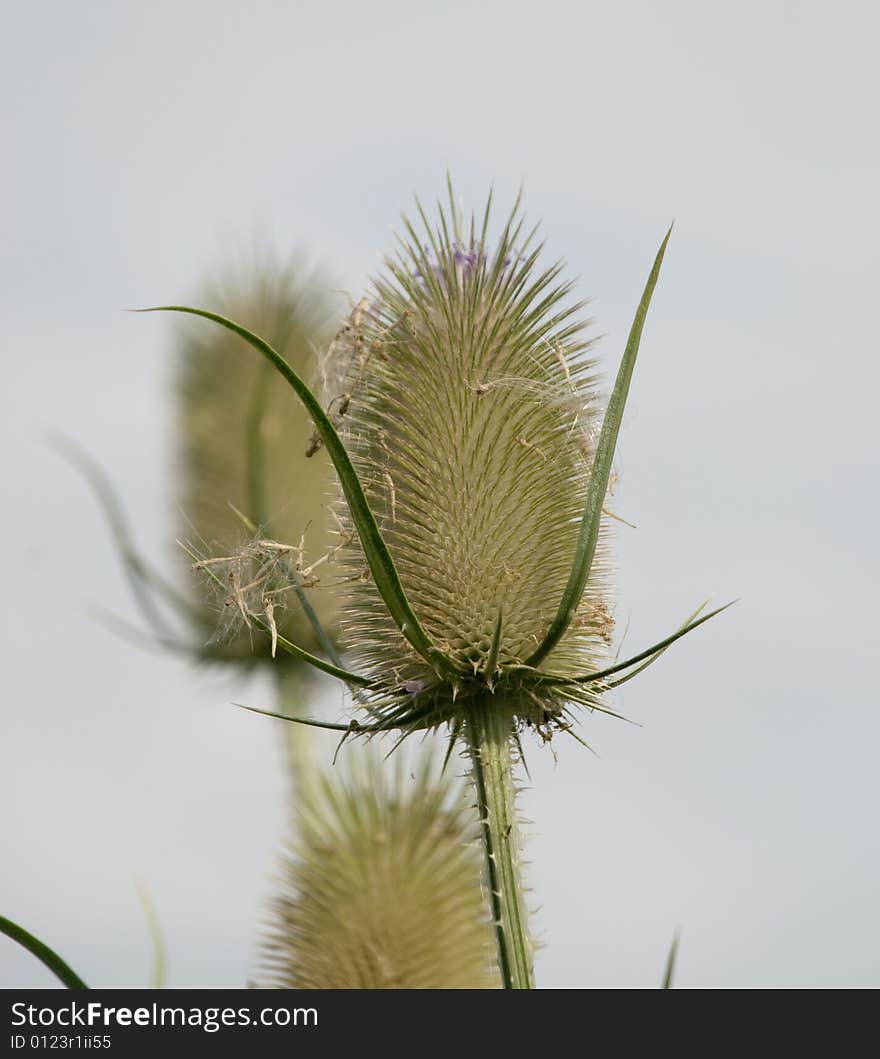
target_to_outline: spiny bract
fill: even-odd
[[[370,747],[349,756],[347,769],[326,770],[302,789],[296,804],[295,836],[283,865],[280,896],[275,900],[260,959],[269,984],[282,988],[495,988],[500,983],[492,959],[493,940],[480,886],[480,859],[474,826],[459,789],[442,778],[424,755],[412,768],[415,780],[401,757],[395,770],[383,767]]]
[[[270,648],[267,639],[255,628],[247,628],[252,614],[308,648],[317,646],[314,629],[295,594],[295,583],[321,584],[308,598],[324,625],[331,625],[336,604],[324,584],[332,579],[325,568],[310,574],[307,566],[331,551],[333,523],[327,500],[332,472],[324,452],[305,459],[313,428],[286,385],[269,364],[241,354],[240,340],[228,332],[183,326],[179,335],[181,374],[179,379],[181,508],[186,519],[182,534],[207,562],[192,586],[202,628],[218,640],[217,650],[242,659],[261,657]],[[296,260],[283,266],[264,253],[251,267],[233,270],[209,291],[209,301],[261,333],[307,378],[317,374],[316,351],[325,348],[333,329],[327,289]],[[298,549],[303,533],[308,560]],[[242,515],[259,528],[250,532]]]
[[[345,339],[331,350],[329,375],[336,378],[336,401],[346,407],[339,427],[413,610],[434,643],[465,676],[442,679],[405,641],[378,594],[353,531],[339,555],[350,580],[341,626],[357,669],[386,686],[395,685],[420,702],[434,699],[434,723],[449,717],[463,700],[490,689],[515,702],[514,714],[542,724],[559,718],[567,702],[595,705],[600,686],[548,685],[527,661],[542,640],[558,608],[571,571],[601,417],[595,370],[577,305],[569,300],[571,284],[560,280],[562,265],[537,268],[540,251],[515,208],[494,247],[487,242],[488,206],[480,229],[463,230],[453,203],[450,213],[441,208],[437,230],[426,224],[422,239],[405,219],[407,236],[368,296],[354,310]],[[573,621],[546,661],[553,674],[568,679],[599,668],[614,627],[605,595],[608,570],[607,529],[603,526],[591,574]],[[400,697],[376,700],[379,712],[401,709]],[[501,634],[495,659],[492,645],[500,622]]]

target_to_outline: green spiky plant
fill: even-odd
[[[178,330],[178,483],[190,556],[199,554],[185,597],[137,554],[118,496],[97,465],[68,441],[60,446],[90,480],[105,509],[136,600],[157,641],[213,663],[267,666],[275,679],[281,709],[297,711],[318,691],[309,667],[288,653],[276,658],[277,643],[292,635],[336,659],[336,605],[333,591],[317,587],[300,544],[306,527],[323,576],[335,547],[328,533],[330,466],[303,415],[290,414],[285,384],[267,364],[240,356],[238,339],[227,333],[196,330],[190,325]],[[263,949],[274,954],[274,983],[294,980],[329,987],[492,988],[498,986],[471,831],[458,787],[423,758],[411,791],[399,769],[390,780],[373,754],[368,765],[354,758],[330,770],[319,764],[306,730],[284,726],[293,852],[285,861],[279,912]],[[331,316],[323,287],[294,261],[283,268],[264,255],[250,268],[236,270],[205,293],[215,304],[261,330],[305,376],[321,374],[316,352],[328,346]],[[319,888],[358,913],[341,927],[316,918]],[[187,647],[175,640],[159,607],[170,602],[187,620],[197,640]],[[346,341],[347,322],[330,346]],[[326,943],[321,943],[315,931],[327,929]]]
[[[390,783],[374,755],[365,768],[356,759],[330,771],[318,764],[306,732],[286,725],[286,747],[291,794],[292,849],[285,860],[277,917],[264,947],[279,984],[301,983],[318,988],[493,987],[498,981],[487,946],[488,928],[466,820],[452,783],[421,761],[415,790],[407,793],[402,772]],[[285,382],[264,362],[241,357],[238,339],[227,332],[209,333],[189,327],[179,338],[183,507],[203,553],[192,592],[206,630],[217,622],[217,595],[226,614],[219,644],[231,659],[271,662],[279,639],[295,638],[337,662],[336,598],[331,555],[330,465],[304,416],[292,414]],[[295,268],[279,270],[267,263],[214,291],[212,301],[266,335],[306,377],[320,375],[318,352],[345,342],[349,327],[345,323],[331,344],[327,301],[315,282],[302,282]],[[308,666],[283,651],[271,665],[283,710],[296,713],[316,692]],[[308,527],[313,559],[308,563],[298,543]],[[316,566],[330,586],[317,586]]]
[[[355,692],[360,714],[347,723],[324,726],[366,735],[393,729],[402,735],[448,725],[451,750],[460,741],[470,757],[500,969],[505,988],[533,987],[533,959],[520,878],[514,775],[523,727],[534,727],[546,740],[556,732],[570,733],[580,710],[616,715],[605,694],[655,661],[670,644],[719,612],[692,617],[673,634],[627,660],[610,664],[604,654],[610,628],[601,565],[605,503],[617,437],[646,317],[670,233],[663,240],[640,301],[604,417],[600,421],[592,366],[560,264],[541,271],[534,230],[526,232],[518,201],[494,245],[489,240],[490,205],[479,223],[460,224],[450,187],[450,205],[433,228],[420,210],[426,235],[420,236],[407,220],[399,251],[352,316],[346,341],[334,356],[345,418],[331,418],[294,368],[265,339],[225,316],[184,306],[158,307],[204,317],[239,335],[272,363],[301,399],[337,471],[344,504],[341,556],[351,587],[342,618],[343,637],[357,670],[329,662],[290,640],[280,644],[286,652],[344,680]]]

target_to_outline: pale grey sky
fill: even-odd
[[[870,667],[876,654],[876,326],[878,187],[876,5],[864,3],[460,3],[103,2],[6,5],[2,38],[2,415],[5,697],[0,755],[0,911],[47,939],[94,984],[146,985],[150,950],[135,880],[149,889],[168,941],[172,985],[237,986],[251,973],[255,933],[283,821],[273,724],[234,710],[231,699],[269,694],[121,644],[86,616],[92,602],[131,614],[118,565],[91,496],[41,440],[46,428],[63,428],[101,459],[120,487],[146,552],[165,563],[172,560],[168,321],[122,314],[125,307],[186,298],[221,252],[262,231],[280,248],[306,246],[355,293],[389,246],[400,209],[441,194],[447,165],[465,202],[480,205],[491,183],[503,204],[523,181],[528,214],[543,219],[549,255],[565,257],[595,318],[607,372],[614,370],[652,255],[672,216],[677,223],[649,321],[620,447],[619,510],[639,528],[619,532],[618,621],[633,649],[662,636],[709,593],[743,602],[670,652],[618,699],[643,729],[596,717],[584,723],[599,760],[572,744],[532,753],[530,872],[543,947],[536,967],[541,986],[656,986],[674,928],[681,927],[680,986],[880,985],[880,852],[876,822],[880,720]],[[0,938],[0,986],[52,984],[47,972]]]

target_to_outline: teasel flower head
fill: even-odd
[[[185,320],[177,334],[179,432],[178,453],[180,492],[178,504],[184,518],[180,532],[195,567],[189,586],[196,622],[219,656],[254,661],[273,651],[273,631],[314,649],[321,647],[321,629],[332,628],[336,606],[329,584],[334,580],[331,561],[333,516],[328,499],[332,470],[324,452],[316,451],[311,459],[304,458],[314,430],[271,364],[241,355],[240,340],[226,331],[207,331]],[[301,374],[315,382],[318,369],[317,351],[325,349],[333,332],[333,310],[324,284],[295,257],[284,265],[263,250],[253,263],[228,270],[205,293],[206,302],[239,320],[265,336]]]
[[[279,886],[261,947],[262,984],[282,988],[496,988],[500,982],[493,958],[493,938],[480,887],[480,861],[475,824],[458,785],[443,777],[424,753],[411,763],[399,756],[394,767],[383,765],[372,747],[359,754],[350,754],[334,769],[319,769],[302,777],[298,789],[291,842],[283,858]]]
[[[605,665],[612,624],[608,590],[607,497],[616,443],[645,320],[670,233],[661,244],[640,301],[610,397],[603,411],[588,339],[561,263],[544,267],[536,229],[527,230],[517,202],[496,239],[490,236],[491,197],[479,222],[461,223],[450,185],[450,204],[433,227],[419,205],[423,232],[406,220],[398,250],[332,341],[321,368],[330,396],[325,408],[290,362],[265,337],[216,312],[180,306],[157,307],[211,319],[256,348],[298,394],[336,471],[340,486],[338,554],[348,591],[341,620],[342,642],[357,669],[330,664],[289,640],[284,650],[349,682],[369,717],[351,722],[351,731],[414,730],[451,723],[454,737],[472,703],[493,702],[518,725],[535,724],[546,738],[555,728],[569,732],[577,706],[612,714],[602,694],[654,661],[674,641],[714,615],[694,613],[675,633],[628,660]]]
[[[434,706],[427,717],[449,719],[471,697],[489,691],[515,700],[517,717],[540,724],[560,716],[567,702],[596,705],[598,688],[544,684],[531,660],[551,625],[568,581],[602,421],[597,375],[579,303],[573,303],[560,264],[540,268],[540,249],[515,212],[494,245],[488,241],[488,216],[479,230],[461,227],[454,209],[441,212],[439,228],[419,234],[406,222],[407,238],[351,318],[347,344],[337,344],[329,373],[348,407],[341,434],[398,572],[402,588],[429,639],[449,661],[449,679],[438,679],[435,665],[416,651],[395,624],[369,572],[362,546],[343,499],[339,516],[347,520],[348,542],[340,554],[349,585],[342,618],[343,637],[357,670]],[[604,665],[612,632],[608,519],[602,515],[589,579],[551,656],[554,674],[571,678]],[[380,703],[380,709],[400,707],[401,695]]]
[[[608,585],[607,497],[616,443],[644,326],[670,233],[660,246],[641,297],[610,396],[602,411],[580,310],[559,265],[541,266],[542,248],[515,208],[496,238],[489,237],[491,200],[479,222],[460,223],[450,185],[450,206],[432,226],[419,206],[423,233],[405,219],[401,245],[330,348],[323,372],[336,386],[326,410],[292,366],[260,335],[217,313],[177,305],[160,308],[202,316],[239,335],[274,365],[303,402],[336,470],[341,490],[339,554],[348,591],[340,626],[352,668],[330,663],[289,642],[286,651],[344,680],[354,689],[360,714],[347,724],[327,724],[354,735],[398,729],[402,739],[420,729],[450,726],[449,754],[461,740],[470,759],[501,978],[506,988],[531,988],[533,968],[518,856],[515,772],[522,761],[521,728],[533,725],[546,741],[558,730],[572,735],[579,707],[616,715],[603,693],[643,671],[676,640],[717,614],[698,608],[677,631],[628,659],[611,662],[605,655],[612,630]]]

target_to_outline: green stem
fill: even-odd
[[[512,712],[501,698],[487,697],[469,709],[465,726],[471,758],[485,859],[486,872],[497,942],[499,966],[504,989],[529,989],[534,987],[531,945],[527,929],[527,913],[523,899],[518,860],[518,842],[511,749],[514,734]]]

